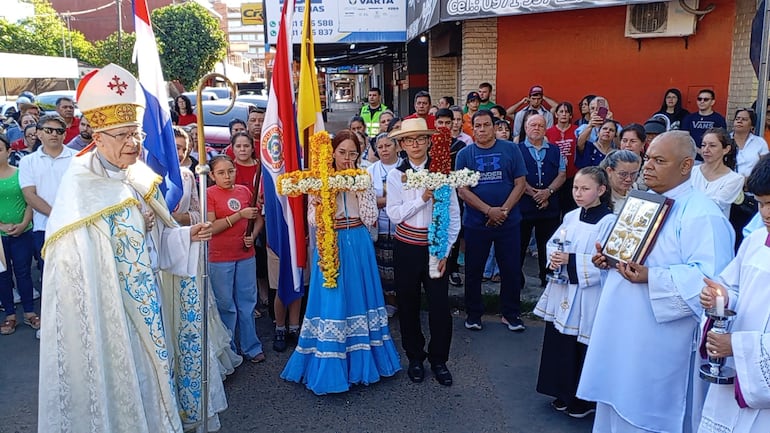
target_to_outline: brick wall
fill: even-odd
[[[459,57],[434,57],[429,47],[429,91],[433,100],[433,105],[437,104],[439,99],[443,96],[453,96],[458,102],[458,69]]]
[[[483,82],[490,82],[493,86],[493,91],[490,98],[496,101],[497,86],[496,81],[498,35],[497,26],[497,18],[487,18],[487,19],[465,20],[462,26],[462,54],[460,68],[461,72],[460,81],[460,94],[459,105],[464,105],[465,97],[469,92],[478,90],[478,85]]]
[[[730,120],[738,107],[748,107],[756,99],[758,82],[749,58],[749,50],[751,31],[751,23],[757,9],[757,0],[737,0],[736,7],[736,18],[733,37],[733,46],[729,85],[728,106],[725,116],[728,120],[728,128],[733,124]]]

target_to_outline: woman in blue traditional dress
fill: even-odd
[[[377,210],[374,191],[370,188],[362,192],[337,192],[336,197],[336,208],[334,216],[339,258],[339,274],[334,288],[324,287],[324,276],[319,266],[319,257],[317,249],[314,253],[307,307],[298,344],[281,375],[283,379],[305,384],[308,389],[319,395],[349,391],[351,385],[376,383],[382,376],[391,376],[401,369],[398,353],[391,338],[380,279],[372,243],[366,225],[372,226],[377,219]],[[333,168],[339,170],[355,168],[361,151],[359,142],[352,131],[345,129],[337,133],[332,141],[333,151]],[[311,198],[308,215],[311,224],[315,223],[315,210],[319,198]]]

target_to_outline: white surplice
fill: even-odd
[[[610,232],[616,218],[612,213],[604,216],[595,224],[581,221],[580,216],[584,209],[578,208],[565,215],[563,223],[547,243],[547,252],[548,258],[558,248],[554,241],[560,237],[564,230],[571,245],[565,247],[565,252],[570,253],[570,261],[574,260],[577,282],[569,284],[548,283],[533,312],[545,320],[553,323],[555,328],[563,334],[577,336],[577,340],[585,345],[589,343],[597,306],[601,295],[601,284],[606,272],[594,266],[591,260],[596,251],[596,241],[603,244]]]
[[[200,383],[200,334],[200,303],[194,279],[198,269],[198,243],[191,242],[189,227],[176,227],[156,186],[159,177],[140,161],[124,171],[108,173],[95,151],[74,159],[64,177],[46,229],[44,286],[46,294],[42,299],[38,423],[38,432],[182,432],[184,422],[197,415],[195,404],[200,397],[194,386]],[[210,365],[210,415],[227,407],[217,365]],[[141,208],[146,206],[156,213],[156,225],[147,237]],[[156,270],[164,270],[179,277],[157,281]],[[218,420],[214,417],[212,426],[218,427]],[[178,299],[190,304],[177,305]]]
[[[648,284],[631,283],[614,270],[610,270],[604,285],[577,394],[582,399],[599,402],[600,409],[611,409],[609,416],[596,416],[594,432],[654,431],[675,433],[692,430],[691,421],[685,416],[692,406],[690,392],[696,336],[702,309],[698,300],[704,277],[714,278],[732,259],[734,236],[731,226],[716,204],[701,192],[694,190],[689,180],[664,194],[675,201],[652,249],[644,264],[649,269]]]
[[[736,385],[711,385],[704,406],[699,433],[770,433],[770,289],[770,247],[764,245],[769,233],[762,229],[754,232],[742,242],[737,256],[720,275],[720,281],[729,290],[729,306],[737,312],[731,327],[733,357],[727,359],[726,365],[735,369],[739,386],[740,394],[748,407],[740,408],[736,399]]]

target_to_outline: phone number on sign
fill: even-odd
[[[312,34],[315,36],[328,36],[333,34],[333,29],[329,28],[327,29],[312,29]],[[293,36],[297,36],[301,35],[301,29],[294,29],[293,28],[292,33]]]
[[[328,36],[333,34],[334,23],[334,19],[323,19],[321,20],[311,20],[311,26],[312,34],[315,36]],[[292,35],[297,36],[301,35],[302,30],[304,21],[294,21],[293,24]]]
[[[449,0],[446,7],[447,12],[452,15],[470,13],[487,12],[505,9],[531,8],[540,7],[546,7],[553,3],[558,6],[559,3],[565,3],[565,1],[553,0]],[[569,3],[574,3],[574,0],[570,0]]]

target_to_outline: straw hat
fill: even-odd
[[[419,117],[415,118],[411,118],[403,120],[400,128],[391,132],[387,137],[396,138],[419,135],[432,135],[437,132],[434,130],[428,129],[425,119]]]
[[[122,67],[114,64],[110,64],[87,75],[81,81],[77,90],[77,96],[78,106],[92,128],[96,132],[127,126],[141,126],[145,109],[145,98],[143,90],[134,76]]]

